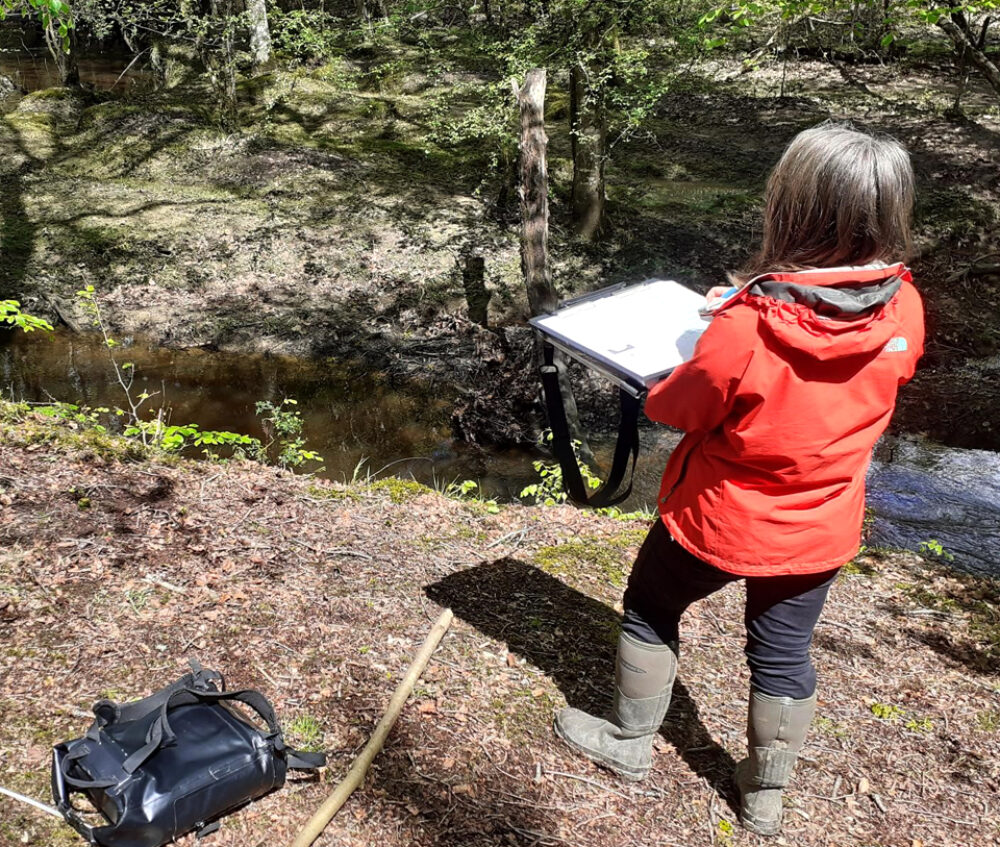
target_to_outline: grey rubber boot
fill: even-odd
[[[772,696],[751,690],[747,733],[749,756],[736,766],[735,780],[741,796],[741,822],[747,830],[762,835],[775,835],[780,831],[782,816],[782,791],[788,785],[815,711],[816,696],[801,700]]]
[[[676,646],[646,644],[622,632],[619,639],[616,667],[616,684],[611,714],[608,719],[592,716],[576,708],[568,707],[557,713],[554,723],[555,732],[572,748],[629,780],[637,781],[645,777],[651,766],[653,736],[660,726],[668,709],[677,666]]]

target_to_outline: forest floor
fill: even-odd
[[[433,373],[445,390],[476,386],[455,426],[461,438],[532,443],[534,436],[515,425],[535,396],[534,380],[522,379],[531,345],[522,328],[527,310],[519,264],[516,196],[502,186],[487,140],[453,137],[491,90],[478,52],[460,41],[439,47],[433,65],[414,47],[386,42],[313,68],[281,69],[240,84],[242,130],[224,134],[213,124],[207,91],[191,86],[157,92],[77,93],[54,89],[29,95],[0,120],[1,295],[20,299],[33,311],[85,324],[74,292],[94,283],[116,337],[144,336],[154,344],[348,359],[410,375]],[[898,424],[957,446],[1000,447],[996,372],[1000,358],[1000,277],[967,274],[977,259],[994,262],[1000,218],[1000,103],[973,81],[958,112],[951,111],[958,76],[942,53],[891,64],[762,60],[750,70],[734,60],[703,61],[681,71],[641,132],[617,140],[608,169],[608,227],[599,242],[581,245],[570,236],[567,205],[571,175],[564,80],[552,77],[547,105],[552,206],[551,245],[555,283],[566,295],[621,281],[666,275],[704,291],[749,256],[759,235],[759,205],[767,173],[794,134],[827,118],[846,119],[899,137],[912,151],[919,182],[915,275],[929,306],[930,344],[915,386],[902,397]],[[493,336],[467,321],[458,258],[466,248],[484,253]]]
[[[738,828],[730,775],[743,751],[748,678],[742,656],[742,588],[735,585],[690,609],[683,623],[680,674],[647,781],[628,784],[571,754],[551,733],[551,716],[566,703],[597,712],[607,707],[622,585],[647,525],[565,507],[531,508],[452,499],[399,479],[339,486],[252,464],[221,464],[142,456],[133,444],[7,404],[0,415],[0,785],[46,800],[51,744],[83,734],[90,705],[101,696],[123,701],[144,695],[183,674],[188,657],[225,673],[231,687],[257,687],[273,701],[294,745],[330,751],[329,767],[318,777],[292,778],[287,786],[229,817],[207,844],[240,847],[287,844],[363,746],[440,607],[451,606],[457,616],[367,778],[316,844],[389,847],[527,845],[734,847],[766,843]],[[817,630],[814,651],[820,679],[818,715],[787,802],[781,845],[986,846],[1000,840],[1000,593],[996,582],[963,577],[910,554],[870,550],[844,569]],[[71,845],[80,840],[56,821],[0,797],[0,845]]]

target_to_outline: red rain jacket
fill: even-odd
[[[660,492],[659,511],[672,536],[689,552],[722,570],[742,576],[805,574],[833,569],[850,560],[859,549],[865,501],[865,478],[874,444],[889,423],[899,386],[911,377],[924,346],[923,308],[909,271],[901,264],[884,268],[844,269],[768,274],[751,281],[725,303],[701,337],[691,359],[650,390],[644,410],[650,419],[682,429],[686,434],[668,461]]]

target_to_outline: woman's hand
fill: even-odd
[[[706,295],[706,304],[710,305],[721,298],[732,290],[731,286],[715,286],[708,291]]]

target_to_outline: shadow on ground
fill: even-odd
[[[505,558],[457,572],[425,588],[427,595],[440,605],[451,607],[455,615],[488,636],[505,642],[510,652],[529,661],[552,678],[570,705],[594,714],[605,714],[609,709],[620,615],[606,605],[574,589],[537,568],[516,559]],[[661,732],[694,774],[706,780],[723,800],[735,810],[739,807],[730,779],[736,762],[712,737],[701,720],[698,708],[681,680],[675,682],[671,706]]]

